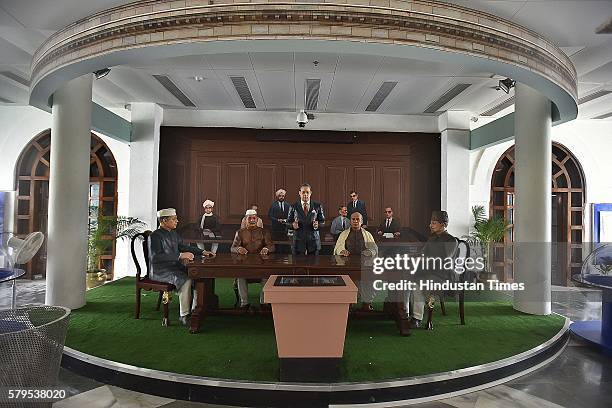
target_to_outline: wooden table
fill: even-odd
[[[190,332],[194,333],[198,332],[205,313],[206,297],[211,295],[212,278],[235,278],[258,279],[267,278],[271,275],[311,275],[318,274],[349,275],[354,282],[360,281],[362,274],[362,264],[360,256],[343,257],[339,256],[311,256],[301,255],[297,256],[273,254],[262,256],[254,254],[243,255],[222,253],[213,258],[197,258],[187,265],[189,277],[194,281],[197,293],[197,306],[192,314]]]

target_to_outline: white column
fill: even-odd
[[[551,137],[551,114],[550,101],[538,92],[523,84],[516,83],[515,99],[515,216],[514,225],[515,233],[514,276],[515,282],[524,284],[524,291],[514,291],[514,308],[525,313],[544,315],[551,314],[551,255],[550,251],[551,233],[551,156],[552,152]]]
[[[132,113],[132,141],[130,145],[129,215],[139,218],[148,223],[151,229],[156,229],[156,221],[158,186],[159,149],[160,129],[163,117],[163,111],[161,107],[152,103],[131,103]]]
[[[69,81],[53,95],[50,161],[46,283],[46,305],[60,305],[74,309],[85,305],[85,277],[87,253],[88,199],[90,159],[90,131],[91,125],[92,75],[88,74]]]
[[[439,117],[439,127],[441,134],[441,209],[446,210],[449,216],[449,224],[448,229],[449,233],[455,236],[460,236],[468,234],[471,218],[469,195],[469,139],[470,135],[469,128],[470,117],[469,112],[461,111],[447,111]]]

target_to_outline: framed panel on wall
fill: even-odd
[[[593,204],[592,214],[593,230],[593,242],[598,243],[612,242],[612,203],[601,203],[597,204]]]

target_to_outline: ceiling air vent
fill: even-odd
[[[373,112],[377,111],[380,106],[388,96],[397,84],[399,82],[383,82],[382,84],[366,108],[365,111],[369,112]]]
[[[10,79],[27,87],[31,86],[30,85],[30,81],[12,72],[8,71],[2,71],[0,74]]]
[[[472,84],[468,84],[461,83],[456,85],[447,91],[439,98],[428,106],[423,113],[436,113],[441,108],[447,104],[471,85]]]
[[[257,107],[256,106],[249,88],[245,78],[238,76],[229,76],[245,108],[253,109]]]
[[[312,111],[317,110],[321,79],[306,79],[305,86],[305,111]]]
[[[509,98],[489,109],[488,110],[481,113],[481,116],[492,116],[496,114],[510,106],[514,104],[515,97],[513,96]]]
[[[612,93],[612,91],[606,90],[602,90],[598,91],[583,97],[578,100],[579,105],[593,100],[609,94]]]
[[[168,76],[162,75],[152,75],[160,84],[186,107],[197,107],[176,85]]]

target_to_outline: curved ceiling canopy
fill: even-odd
[[[126,5],[98,13],[71,25],[51,36],[37,51],[33,59],[30,104],[45,109],[50,106],[52,94],[66,82],[76,77],[108,67],[187,55],[250,52],[333,52],[397,57],[462,64],[476,72],[492,72],[512,78],[538,90],[553,102],[558,113],[557,123],[574,119],[577,115],[576,71],[569,58],[555,46],[535,33],[495,16],[450,4],[427,1],[369,0],[369,5],[321,3],[295,3],[287,0],[277,3],[239,3],[228,5],[232,0],[199,1],[195,0],[182,2],[147,0]]]

